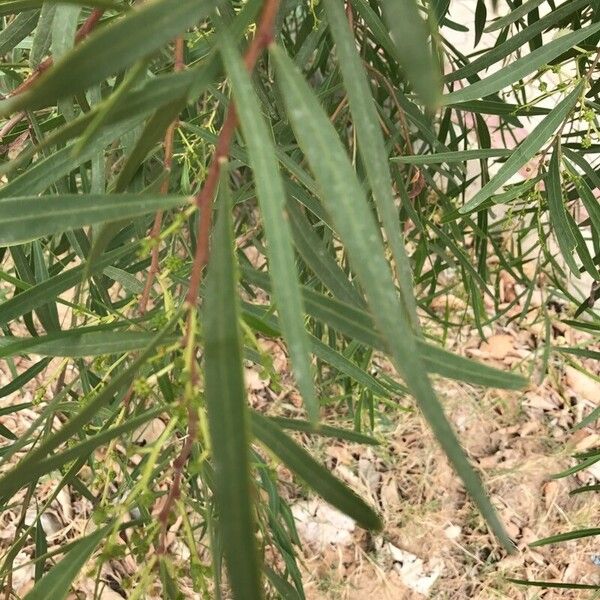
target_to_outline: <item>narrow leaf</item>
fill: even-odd
[[[552,60],[596,33],[600,30],[600,22],[587,27],[559,37],[538,49],[511,63],[489,76],[455,92],[444,95],[441,100],[444,105],[484,98],[512,84],[547,64]]]
[[[0,114],[6,115],[19,110],[42,108],[87,88],[156,51],[176,36],[208,14],[214,4],[208,0],[151,0],[129,12],[125,16],[98,30],[77,46],[47,71],[29,91],[0,103]]]
[[[382,7],[385,20],[390,30],[391,36],[401,58],[401,65],[405,71],[409,81],[422,101],[430,108],[436,107],[440,100],[441,78],[439,65],[430,45],[428,27],[421,17],[417,4],[415,0],[383,0]]]
[[[321,497],[337,509],[351,517],[362,527],[372,530],[381,530],[382,524],[379,515],[348,487],[334,476],[322,465],[314,460],[310,454],[285,434],[276,423],[258,413],[252,412],[252,428],[255,436],[279,458],[293,473],[302,479]]]
[[[335,130],[306,82],[290,59],[279,48],[271,48],[271,54],[275,64],[278,83],[282,93],[287,113],[299,143],[322,190],[322,200],[347,248],[352,265],[365,292],[377,329],[383,337],[394,364],[403,377],[440,443],[490,527],[508,550],[513,550],[513,545],[501,524],[478,476],[470,464],[445,416],[442,408],[434,393],[419,353],[416,340],[396,293],[377,226],[351,164]]]
[[[459,210],[463,215],[476,209],[505,183],[509,181],[514,174],[537,153],[568,116],[578,99],[582,89],[581,83],[558,104],[512,153],[493,178],[476,193],[474,197]]]
[[[231,199],[227,184],[227,171],[223,168],[219,196],[219,211],[215,229],[212,253],[205,297],[205,393],[212,450],[215,466],[215,483],[224,550],[232,591],[236,599],[256,600],[262,597],[259,565],[254,533],[253,492],[250,473],[249,450],[250,438],[246,396],[242,365],[242,352],[238,303],[237,276],[233,248],[233,237],[231,221]]]
[[[290,229],[285,204],[285,193],[271,136],[260,112],[259,103],[246,70],[229,37],[223,32],[222,54],[231,82],[236,103],[236,108],[246,143],[253,172],[267,239],[267,252],[275,299],[284,337],[287,343],[295,377],[311,421],[316,422],[319,417],[319,404],[314,387],[308,339],[304,324],[304,309],[300,292]]]
[[[162,195],[112,194],[114,195],[74,195],[4,198],[0,200],[0,244],[9,245],[21,243],[44,236],[78,228],[83,226],[134,217],[182,205],[190,200],[185,196]]]
[[[91,534],[77,541],[65,555],[63,559],[39,580],[31,591],[25,596],[25,600],[46,600],[50,598],[54,600],[64,600],[69,592],[72,583],[97,547],[110,531],[110,527],[101,527]]]

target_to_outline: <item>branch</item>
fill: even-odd
[[[237,126],[237,118],[233,102],[231,102],[221,130],[203,187],[195,197],[195,202],[200,211],[196,250],[186,300],[190,309],[188,316],[188,334],[192,330],[191,321],[194,317],[193,309],[196,305],[203,269],[207,263],[209,255],[209,237],[211,229],[214,196],[219,178],[222,160],[226,158]],[[191,454],[198,431],[198,414],[195,406],[188,406],[188,433],[180,453],[173,463],[173,482],[158,516],[161,527],[161,538],[156,552],[162,554],[166,551],[168,520],[173,506],[180,496],[184,469]],[[252,72],[262,52],[272,42],[275,20],[279,6],[279,0],[265,0],[256,33],[244,56],[244,62],[248,71]],[[191,376],[195,385],[196,377],[195,369]]]
[[[237,126],[237,117],[233,102],[231,102],[219,136],[204,185],[195,198],[195,202],[200,212],[197,240],[197,245],[186,299],[189,306],[193,307],[196,303],[203,269],[207,264],[209,252],[209,237],[212,221],[212,210],[215,192],[219,178],[222,159],[228,157],[230,145]],[[248,71],[252,72],[261,53],[272,41],[275,22],[279,5],[279,0],[266,0],[264,5],[257,28],[256,34],[246,52],[244,58],[244,62]]]

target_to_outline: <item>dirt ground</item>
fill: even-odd
[[[342,516],[317,503],[296,508],[301,535],[307,540],[306,566],[308,598],[361,600],[434,598],[439,599],[518,599],[591,598],[591,592],[527,587],[511,584],[506,578],[599,584],[600,580],[600,549],[594,537],[534,548],[527,545],[538,539],[575,529],[597,526],[600,502],[596,494],[568,495],[574,488],[599,481],[598,464],[571,477],[556,479],[551,477],[576,463],[571,454],[599,446],[600,438],[595,428],[570,429],[600,398],[599,365],[591,361],[566,363],[563,356],[552,354],[545,374],[535,371],[544,345],[543,329],[534,324],[493,331],[483,344],[474,330],[454,344],[463,353],[493,365],[532,373],[530,386],[522,392],[484,391],[448,381],[438,382],[439,394],[472,460],[477,465],[501,517],[519,550],[508,556],[489,535],[424,422],[417,412],[399,412],[387,423],[379,423],[383,445],[366,450],[345,444],[316,446],[313,450],[320,453],[335,473],[382,510],[385,520],[384,534],[374,538],[353,527]],[[594,344],[594,340],[565,326],[554,314],[551,342]],[[308,512],[322,522],[320,528],[310,524],[304,515]]]

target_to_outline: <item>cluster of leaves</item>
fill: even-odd
[[[298,540],[290,510],[277,491],[277,463],[283,463],[309,487],[368,529],[381,528],[378,513],[304,450],[286,430],[376,444],[376,407],[395,407],[402,396],[411,394],[493,533],[508,552],[513,547],[445,415],[429,379],[432,374],[480,385],[519,389],[525,380],[516,373],[503,373],[448,352],[419,324],[418,309],[446,330],[472,318],[479,329],[504,316],[496,291],[502,271],[522,285],[523,319],[540,272],[548,273],[555,294],[579,305],[594,320],[581,326],[598,328],[591,298],[576,298],[564,281],[583,272],[600,281],[600,210],[593,190],[600,187],[594,156],[597,150],[599,3],[593,0],[477,2],[473,26],[456,23],[451,0],[324,0],[319,3],[296,0],[150,0],[143,2],[13,0],[0,3],[5,26],[0,33],[3,159],[0,198],[1,355],[15,378],[0,390],[3,398],[44,377],[33,401],[5,406],[1,416],[34,407],[39,418],[19,436],[2,426],[0,510],[26,512],[41,481],[54,481],[53,490],[29,525],[21,518],[11,550],[1,559],[0,576],[7,586],[17,552],[33,542],[36,584],[28,598],[63,598],[88,557],[104,542],[95,577],[100,588],[102,562],[125,551],[138,559],[139,573],[121,585],[132,598],[144,595],[157,574],[165,597],[179,598],[178,577],[189,574],[198,593],[219,597],[224,563],[235,598],[261,598],[265,574],[272,594],[303,598],[301,575],[294,556]],[[307,420],[249,409],[242,375],[245,362],[273,370],[257,338],[284,339]],[[48,551],[41,516],[65,485],[93,506],[94,532],[55,551]],[[198,301],[184,302],[190,279],[199,276],[208,209],[199,200],[232,101],[240,124],[237,134],[217,159],[220,170],[207,278]],[[268,49],[250,74],[240,55],[269,10],[277,14]],[[165,547],[163,525],[181,517],[190,566],[172,562]],[[462,315],[439,317],[429,306],[452,289],[464,291],[468,307]],[[369,366],[374,353],[386,354],[405,384],[374,375]],[[134,441],[141,426],[159,417],[167,424],[159,439],[142,448]],[[451,43],[447,34],[474,32],[475,50],[466,56]],[[173,70],[171,41],[184,36],[183,69]],[[535,157],[537,167],[527,180],[511,185],[512,177]],[[516,132],[535,119],[535,127],[516,149],[508,150]],[[164,211],[160,231],[148,238],[155,211]],[[150,276],[151,310],[138,309]],[[38,357],[26,370],[18,369],[21,356]],[[181,477],[179,494],[168,494],[169,481]],[[176,120],[173,148],[162,142]],[[262,265],[248,259],[248,251],[267,258]],[[583,206],[588,216],[579,224],[574,217]],[[336,423],[322,424],[324,409]]]

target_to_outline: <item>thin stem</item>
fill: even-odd
[[[163,215],[163,211],[158,211],[155,216],[153,226],[150,233],[150,237],[153,242],[151,254],[151,263],[146,280],[144,289],[139,302],[139,310],[140,314],[145,314],[148,302],[156,274],[158,272],[159,264],[160,237]],[[170,125],[166,131],[163,144],[164,146],[164,166],[168,173],[161,185],[160,194],[167,194],[169,190],[170,177],[173,161],[174,133],[178,123],[177,117]],[[184,59],[184,41],[182,35],[175,39],[174,62],[174,71],[179,72],[183,70],[185,66]]]
[[[209,255],[209,239],[211,228],[213,203],[222,164],[229,154],[229,150],[237,125],[237,118],[233,102],[231,102],[221,130],[203,187],[195,196],[195,202],[200,212],[196,250],[186,300],[189,306],[186,344],[195,349],[195,341],[190,338],[194,330],[195,308],[202,276],[202,272],[208,261]],[[173,483],[158,516],[162,533],[157,550],[159,554],[166,552],[168,520],[173,506],[180,497],[184,469],[191,454],[198,432],[198,410],[192,405],[188,405],[188,433],[180,453],[173,463]],[[252,72],[262,52],[272,42],[275,20],[279,6],[279,0],[265,0],[255,35],[244,56],[244,62],[248,71]],[[197,377],[196,367],[194,362],[190,376],[195,386]]]
[[[203,269],[207,264],[209,253],[209,237],[212,221],[212,208],[216,189],[219,178],[222,160],[228,157],[230,145],[237,126],[237,117],[233,101],[228,108],[226,117],[219,136],[204,185],[195,197],[196,204],[200,212],[199,217],[197,243],[187,296],[186,300],[190,307],[195,306],[197,300]],[[279,5],[279,0],[265,0],[256,33],[247,50],[244,57],[244,62],[248,71],[252,72],[260,55],[273,39],[273,31]]]

